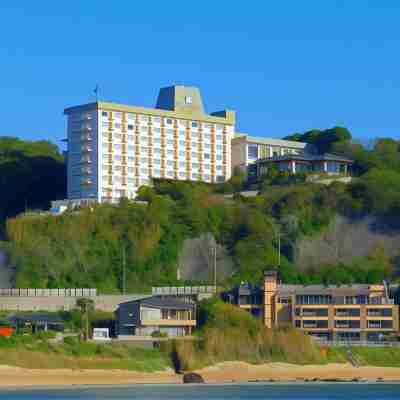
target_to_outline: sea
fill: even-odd
[[[0,391],[0,399],[15,400],[108,400],[184,400],[240,400],[244,399],[249,400],[293,400],[354,400],[358,399],[367,400],[387,400],[400,398],[400,384],[380,383],[375,384],[359,383],[323,383],[285,384],[281,383],[265,384],[254,383],[242,385],[238,384],[230,385],[144,385],[118,386],[105,386],[91,387],[87,386],[63,388],[8,389]]]

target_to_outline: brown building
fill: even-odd
[[[260,309],[258,313],[263,319],[265,325],[269,328],[287,326],[293,326],[311,335],[327,340],[348,340],[357,341],[362,340],[375,341],[382,340],[390,336],[397,336],[399,329],[399,305],[395,303],[393,291],[385,283],[379,284],[329,285],[287,285],[279,283],[276,271],[269,271],[265,273],[262,295],[257,297],[258,289],[253,287],[246,296],[231,297],[231,300],[242,308],[250,310]]]

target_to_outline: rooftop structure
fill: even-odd
[[[139,107],[101,101],[68,108],[64,111],[68,119],[67,129],[68,137],[68,199],[95,199],[99,202],[118,202],[121,197],[134,198],[138,188],[143,185],[151,185],[153,178],[160,178],[195,181],[214,183],[227,181],[231,175],[231,141],[234,133],[235,115],[233,111],[225,110],[209,114],[205,113],[199,89],[185,86],[171,86],[160,90],[155,108]]]

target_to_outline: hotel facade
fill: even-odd
[[[196,87],[172,86],[160,90],[155,108],[137,107],[100,101],[68,108],[63,111],[67,117],[68,155],[68,180],[67,187],[69,200],[85,199],[100,202],[117,202],[122,198],[134,199],[139,186],[151,185],[153,178],[160,178],[187,181],[200,181],[210,183],[219,183],[231,179],[231,143],[235,129],[235,115],[233,111],[225,110],[209,114],[205,113],[200,93]]]

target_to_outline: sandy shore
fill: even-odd
[[[226,362],[197,371],[202,375],[206,383],[222,383],[268,381],[280,381],[285,382],[311,380],[351,380],[356,379],[370,381],[400,381],[400,368],[366,367],[355,368],[349,364],[338,364],[301,366],[281,363],[274,363],[254,366],[241,362]],[[145,384],[175,384],[182,383],[182,375],[175,374],[172,370],[155,373],[143,373],[119,370],[74,370],[60,369],[56,370],[36,369],[27,369],[5,366],[0,366],[0,386],[27,386],[92,385]]]

